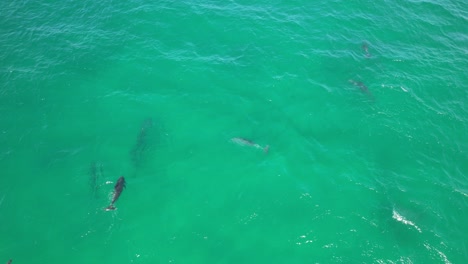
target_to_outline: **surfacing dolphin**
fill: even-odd
[[[258,149],[262,149],[265,153],[268,153],[269,147],[269,145],[267,145],[264,147],[263,147],[256,143],[250,140],[243,138],[237,137],[235,137],[231,139],[232,142],[239,145],[244,146],[248,146],[253,147]]]
[[[123,190],[126,186],[125,178],[122,175],[118,180],[114,188],[114,193],[113,198],[110,204],[107,208],[105,208],[106,211],[115,210],[116,208],[113,204],[117,201],[121,194]]]

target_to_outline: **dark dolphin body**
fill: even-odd
[[[106,208],[106,211],[113,210],[117,209],[114,207],[114,203],[117,201],[121,194],[123,190],[126,186],[125,178],[122,175],[118,180],[114,188],[114,193],[113,198],[110,205]]]
[[[148,143],[148,134],[149,130],[153,127],[153,122],[152,118],[149,118],[145,120],[141,126],[140,131],[137,138],[137,141],[135,145],[131,151],[131,155],[132,161],[135,166],[138,166],[141,162],[144,153],[147,147]]]
[[[12,263],[12,259],[10,259],[7,263],[7,264],[11,264]]]

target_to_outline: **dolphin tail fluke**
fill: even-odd
[[[268,153],[270,146],[268,145],[266,145],[263,150],[264,150],[265,153]]]
[[[116,207],[112,204],[110,205],[106,208],[104,209],[107,211],[111,211],[116,209]]]

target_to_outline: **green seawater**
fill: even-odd
[[[0,13],[0,263],[87,263],[464,263],[468,263],[468,53],[468,2],[459,0],[333,1],[251,1],[247,0],[155,1],[55,1],[1,0]],[[113,211],[104,211],[111,201],[115,182],[123,175],[127,183]],[[250,139],[258,147],[240,144],[232,138]]]

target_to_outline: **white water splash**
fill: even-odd
[[[392,213],[393,213],[392,218],[407,225],[413,226],[413,227],[421,233],[422,233],[421,229],[412,222],[408,220],[401,215],[397,212],[394,209]]]
[[[467,197],[468,197],[468,194],[460,190],[456,189],[453,190],[458,193],[459,193],[464,196]]]
[[[447,257],[443,252],[432,246],[426,243],[424,243],[424,247],[431,252],[433,252],[437,253],[437,254],[445,264],[450,264],[453,263],[449,261]]]

